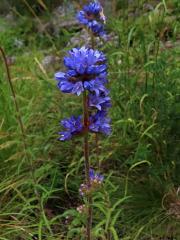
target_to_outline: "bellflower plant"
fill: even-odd
[[[111,106],[111,100],[109,96],[109,91],[106,87],[107,81],[107,62],[106,57],[103,52],[94,49],[94,42],[92,37],[92,47],[90,48],[84,47],[74,48],[68,52],[67,56],[64,58],[65,72],[58,72],[54,75],[57,82],[57,86],[61,92],[68,94],[74,94],[78,96],[82,95],[83,101],[83,116],[72,116],[61,121],[62,128],[64,129],[58,133],[60,134],[59,141],[67,141],[78,135],[84,136],[84,148],[85,182],[80,185],[79,192],[83,198],[86,198],[86,206],[82,205],[78,210],[79,212],[83,212],[81,208],[86,209],[87,220],[86,231],[86,239],[91,240],[92,216],[92,193],[102,186],[104,178],[101,174],[95,172],[91,167],[89,152],[89,134],[95,133],[96,139],[96,144],[98,144],[98,134],[110,135],[111,131],[110,120],[108,116],[108,110]],[[103,9],[99,2],[96,1],[84,6],[82,10],[77,15],[79,22],[84,25],[92,32],[91,37],[95,35],[102,36],[105,34],[104,29],[105,17],[103,13]]]

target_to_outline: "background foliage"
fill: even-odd
[[[180,74],[179,65],[179,12],[180,8],[179,1],[113,1],[112,6],[113,11],[108,19],[107,31],[111,33],[112,39],[101,47],[108,55],[110,88],[113,106],[111,112],[113,134],[109,138],[100,138],[100,150],[101,172],[105,174],[106,178],[103,189],[95,194],[93,235],[95,239],[121,239],[125,240],[156,239],[180,239],[180,163],[179,159],[180,111],[179,78]],[[54,71],[61,68],[62,59],[66,51],[72,47],[66,44],[81,30],[76,26],[71,28],[61,27],[55,33],[48,28],[42,31],[37,28],[39,21],[43,25],[53,17],[51,1],[35,1],[30,5],[24,5],[26,12],[22,12],[22,6],[19,2],[7,1],[13,8],[15,22],[4,16],[0,17],[0,44],[6,51],[10,67],[13,85],[15,90],[25,131],[25,139],[17,122],[18,114],[15,109],[11,91],[7,79],[5,68],[2,60],[0,67],[0,240],[30,240],[83,239],[83,229],[84,218],[76,211],[76,207],[82,203],[82,199],[78,195],[78,189],[83,177],[83,156],[81,139],[74,140],[70,143],[61,143],[57,140],[60,120],[76,111],[81,113],[81,103],[73,97],[62,95],[56,87],[56,83],[53,79]],[[54,62],[46,68],[42,63],[45,56],[54,56]],[[91,140],[92,165],[96,165],[95,146],[93,136]],[[35,7],[43,4],[48,10],[43,9],[40,17]]]

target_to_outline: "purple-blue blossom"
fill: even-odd
[[[96,113],[90,117],[90,125],[89,127],[90,131],[98,133],[102,133],[106,135],[110,135],[111,131],[110,121],[111,121],[109,117],[107,117],[107,112],[105,111],[97,111],[97,113]]]
[[[84,84],[85,89],[96,94],[96,95],[100,95],[101,92],[105,92],[105,94],[107,90],[104,84],[108,82],[107,81],[106,76],[102,77],[101,75],[100,77],[96,77],[96,78],[88,82],[87,80]]]
[[[106,19],[103,13],[103,9],[101,5],[98,1],[94,2],[90,2],[89,4],[84,6],[82,10],[78,12],[77,17],[78,21],[89,29],[95,34],[100,36],[103,37],[105,36],[104,25]]]
[[[74,48],[70,51],[68,56],[64,58],[64,64],[68,70],[65,72],[56,72],[55,77],[58,82],[57,86],[62,92],[67,93],[71,93],[75,94],[79,96],[83,91],[87,90],[99,94],[100,91],[106,91],[104,85],[107,81],[107,72],[106,57],[102,52],[84,47],[80,48]]]
[[[106,94],[107,95],[103,94],[97,95],[91,93],[90,95],[89,93],[89,106],[92,107],[96,108],[100,111],[104,109],[106,109],[110,107],[111,107],[111,101],[110,97]]]
[[[94,170],[90,168],[89,173],[90,183],[89,185],[85,183],[86,184],[82,183],[80,186],[79,190],[79,194],[82,196],[87,195],[91,192],[95,190],[101,186],[104,180],[104,176],[98,173],[94,173],[96,172]]]
[[[65,131],[59,132],[60,136],[62,136],[58,139],[62,141],[70,140],[73,136],[74,135],[78,134],[79,133],[83,130],[82,117],[83,116],[80,116],[76,117],[72,116],[69,118],[65,119],[61,121],[61,125],[64,127]]]
[[[92,169],[90,169],[89,174],[91,185],[98,184],[102,184],[103,180],[104,180],[104,176],[98,173],[94,173],[96,172]]]

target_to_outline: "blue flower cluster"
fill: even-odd
[[[77,134],[81,132],[83,128],[82,120],[82,116],[77,117],[77,118],[73,116],[68,119],[65,119],[61,121],[61,125],[66,129],[66,131],[60,132],[58,133],[62,136],[58,139],[62,141],[69,140],[73,137],[72,136]]]
[[[88,101],[89,110],[90,114],[90,120],[89,129],[91,132],[102,133],[109,135],[111,131],[110,120],[107,116],[107,109],[111,107],[111,103],[109,95],[109,92],[105,86],[107,82],[107,72],[106,57],[102,52],[84,47],[80,48],[74,48],[70,51],[68,56],[64,58],[64,64],[66,68],[66,72],[59,72],[55,74],[55,77],[58,82],[57,86],[62,92],[67,93],[75,94],[79,96],[82,92],[87,91],[89,92]],[[82,116],[75,118],[74,116],[60,122],[66,131],[60,132],[60,140],[63,141],[71,139],[73,135],[77,135],[83,131]]]
[[[86,184],[81,184],[79,190],[79,194],[82,196],[87,195],[92,192],[94,191],[101,186],[104,180],[104,176],[98,173],[94,173],[96,172],[92,169],[90,169],[89,173],[90,181],[90,185]]]
[[[91,123],[89,127],[90,131],[98,133],[98,132],[101,133],[108,135],[110,135],[111,131],[110,122],[110,118],[107,117],[107,111],[97,111],[97,113],[96,113],[90,117],[90,123]]]
[[[89,174],[91,185],[98,184],[102,184],[103,180],[104,180],[104,176],[98,173],[94,173],[96,172],[92,169],[90,169]]]
[[[107,68],[105,55],[101,52],[97,50],[89,49],[85,47],[80,48],[74,48],[69,51],[69,56],[64,58],[64,64],[67,69],[66,73],[60,72],[56,73],[55,76],[56,80],[58,80],[58,86],[61,91],[65,93],[71,93],[75,94],[79,96],[83,91],[88,90],[94,92],[99,95],[100,91],[106,92],[104,85],[107,81]]]
[[[103,13],[103,9],[101,5],[97,0],[96,2],[92,2],[87,5],[84,6],[82,10],[78,12],[77,17],[78,21],[82,24],[86,26],[87,26],[87,28],[91,30],[94,34],[102,37],[105,36],[104,25],[106,19]]]

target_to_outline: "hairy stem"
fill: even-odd
[[[90,178],[89,173],[90,169],[89,152],[88,132],[89,122],[88,102],[88,97],[86,91],[84,91],[83,96],[83,102],[84,120],[84,128],[85,132],[84,139],[84,151],[85,167],[86,183],[89,187],[90,185]],[[92,197],[90,193],[87,198],[88,206],[87,227],[86,225],[86,228],[87,240],[91,240],[91,236],[92,220]]]

